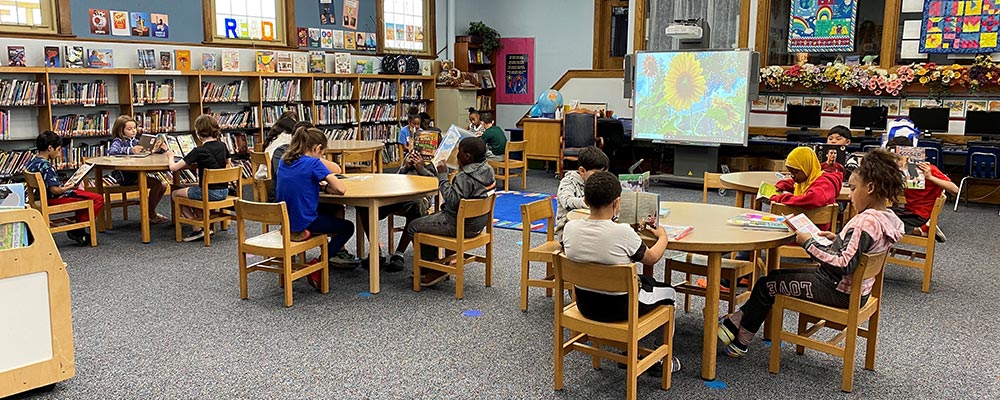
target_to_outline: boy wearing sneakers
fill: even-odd
[[[958,187],[934,165],[926,162],[922,162],[917,164],[925,176],[925,189],[908,189],[904,190],[905,202],[904,206],[898,206],[892,209],[905,225],[905,233],[927,237],[929,229],[929,221],[936,199],[945,191],[954,195],[958,195]],[[913,142],[909,137],[897,136],[887,142],[887,148],[892,149],[896,146],[912,146]],[[935,233],[937,242],[944,242],[946,238],[939,227]],[[900,164],[905,163],[904,159],[899,159]]]
[[[564,226],[566,225],[568,213],[573,210],[588,208],[584,200],[585,184],[589,177],[599,171],[606,171],[609,166],[609,159],[602,150],[594,146],[590,146],[581,150],[578,156],[578,169],[574,171],[567,171],[560,182],[557,193],[557,211],[555,233],[557,240],[561,239]]]

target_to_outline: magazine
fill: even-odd
[[[638,229],[655,228],[659,222],[659,194],[650,192],[630,191],[626,190],[621,192],[620,211],[618,222],[637,226]]]
[[[93,164],[88,163],[84,163],[79,167],[69,179],[67,179],[64,186],[76,187],[89,172],[93,168]]]
[[[828,239],[819,235],[820,229],[804,214],[798,214],[794,216],[788,215],[784,216],[784,223],[795,232],[808,232],[816,242],[827,247],[833,242]]]
[[[895,152],[902,161],[903,165],[901,169],[904,173],[906,189],[926,189],[926,178],[923,171],[919,168],[918,163],[924,162],[926,158],[925,149],[920,147],[897,146]]]

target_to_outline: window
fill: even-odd
[[[11,32],[57,33],[56,25],[54,22],[54,0],[0,0],[0,31]]]
[[[210,9],[206,16],[206,23],[212,36],[205,39],[212,42],[245,43],[249,44],[262,43],[277,44],[282,45],[286,44],[285,25],[285,0],[205,0]]]
[[[403,53],[433,56],[435,52],[434,1],[430,0],[379,0],[378,5],[379,24],[381,28],[378,34],[380,38],[380,51],[390,53]]]

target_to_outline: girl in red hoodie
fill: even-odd
[[[797,147],[787,157],[785,164],[792,177],[781,180],[776,184],[777,189],[785,193],[773,195],[769,198],[771,202],[808,210],[835,204],[843,183],[843,174],[838,171],[824,171],[813,149],[806,147]],[[829,229],[829,224],[817,226],[821,229]]]

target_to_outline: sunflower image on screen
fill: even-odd
[[[671,52],[641,52],[637,54],[634,101],[635,106],[633,138],[682,143],[719,143],[746,144],[749,107],[749,83],[753,70],[752,51],[695,51]]]

